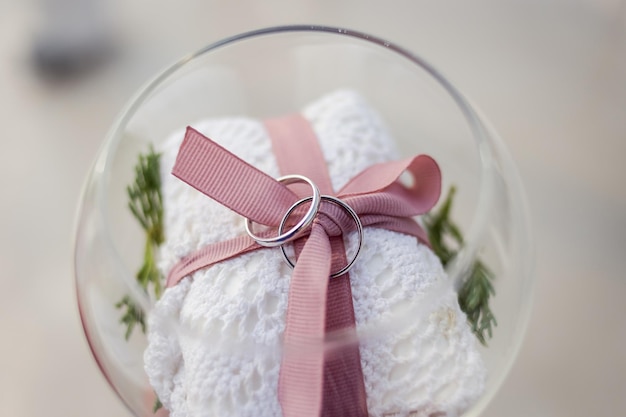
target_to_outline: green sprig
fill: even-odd
[[[155,403],[154,403],[152,412],[155,413],[161,408],[163,407],[163,405],[158,397],[157,399],[156,397]]]
[[[495,295],[495,290],[491,282],[494,278],[493,274],[481,260],[476,260],[472,266],[467,278],[463,283],[458,295],[458,299],[461,310],[465,313],[475,335],[483,345],[487,345],[487,336],[491,339],[493,332],[492,327],[498,326],[494,315],[489,306],[490,297]],[[444,202],[438,210],[427,213],[423,218],[425,227],[434,253],[439,257],[444,267],[456,256],[459,250],[464,245],[463,237],[458,226],[449,218],[456,188],[452,185]],[[449,245],[451,240],[454,245]]]
[[[145,333],[146,328],[144,311],[126,294],[115,306],[118,309],[126,308],[126,310],[123,316],[121,317],[120,322],[126,325],[127,327],[125,334],[125,339],[128,340],[135,326],[139,324],[143,333]]]
[[[152,290],[156,298],[160,297],[162,290],[162,277],[157,267],[155,255],[156,250],[164,241],[163,216],[163,209],[161,189],[160,166],[160,154],[155,153],[151,145],[146,155],[139,155],[138,162],[135,168],[135,181],[127,187],[128,200],[128,207],[146,233],[144,252],[144,261],[136,276],[137,281],[146,293]],[[126,327],[125,338],[129,338],[138,323],[145,334],[146,327],[144,311],[126,294],[119,302],[115,304],[117,309],[126,309],[120,320]]]

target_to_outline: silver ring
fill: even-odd
[[[275,247],[280,246],[297,238],[300,233],[306,228],[311,225],[318,212],[321,199],[320,191],[316,185],[308,178],[304,176],[295,174],[280,177],[276,180],[286,185],[298,182],[306,182],[312,189],[313,195],[309,197],[307,201],[312,201],[308,211],[300,221],[289,230],[283,234],[281,227],[278,232],[278,236],[270,238],[262,238],[257,236],[252,233],[252,220],[246,218],[245,228],[250,237],[258,244],[265,247]],[[291,207],[289,213],[291,213],[294,206]]]
[[[343,201],[335,197],[327,195],[322,195],[320,200],[324,200],[334,204],[345,210],[352,218],[356,225],[359,239],[357,249],[351,260],[344,267],[337,271],[330,274],[330,278],[334,278],[342,275],[348,272],[353,266],[360,254],[363,240],[363,227],[357,213],[347,204]],[[287,220],[293,211],[301,205],[312,200],[312,197],[306,197],[296,202],[285,214],[279,226],[279,233],[281,233]],[[295,265],[289,258],[286,253],[284,246],[281,246],[281,251],[286,262],[294,269]]]

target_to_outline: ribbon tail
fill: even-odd
[[[173,168],[172,174],[204,194],[241,215],[254,221],[265,225],[276,226],[280,223],[282,216],[298,198],[289,188],[251,165],[192,128],[188,127]]]
[[[279,379],[278,394],[284,417],[320,417],[323,397],[323,376],[325,349],[324,345],[327,291],[331,265],[331,248],[328,236],[320,225],[314,223],[309,237],[299,257],[291,279],[283,345],[283,356]]]
[[[172,287],[185,277],[190,275],[199,270],[210,266],[214,264],[254,250],[263,249],[252,240],[249,236],[245,235],[230,240],[209,245],[202,248],[181,259],[169,272],[166,282],[166,287]]]

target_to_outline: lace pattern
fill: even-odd
[[[202,270],[165,292],[151,313],[145,362],[147,375],[159,398],[173,417],[237,416],[248,417],[278,417],[282,415],[277,395],[282,337],[291,269],[286,265],[277,249],[263,249],[237,257]],[[438,415],[457,416],[469,407],[483,392],[486,370],[477,349],[477,343],[457,302],[456,294],[438,259],[431,250],[412,237],[381,229],[366,228],[361,257],[350,273],[357,327],[362,337],[360,350],[370,416],[417,417]],[[393,142],[377,114],[355,92],[339,91],[326,96],[304,109],[303,114],[311,123],[319,139],[335,190],[368,165],[398,158]],[[244,219],[169,175],[183,134],[181,129],[162,145],[162,168],[166,239],[160,251],[160,267],[164,274],[183,256],[207,244],[243,234]],[[241,118],[200,121],[194,127],[250,163],[274,177],[279,174],[267,134],[259,121]]]

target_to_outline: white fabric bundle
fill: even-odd
[[[165,292],[151,313],[145,363],[146,371],[158,397],[173,417],[281,417],[277,393],[281,355],[280,343],[283,331],[291,270],[285,263],[278,249],[263,249],[231,259],[200,271]],[[437,413],[453,416],[459,415],[477,399],[484,389],[486,370],[477,349],[477,343],[456,300],[457,296],[438,259],[431,250],[412,237],[381,229],[365,228],[362,255],[350,273],[358,331],[395,316],[409,306],[420,304],[422,314],[380,338],[366,336],[359,347],[370,416],[430,416]],[[372,164],[398,158],[395,147],[379,118],[355,92],[341,91],[329,95],[308,106],[303,112],[317,134],[335,189],[339,189],[353,176]],[[164,143],[161,149],[166,241],[162,246],[160,267],[165,276],[180,258],[207,244],[228,239],[245,233],[242,218],[169,174],[184,134],[182,129]],[[279,173],[265,129],[260,121],[243,118],[226,118],[201,122],[192,126],[253,165],[275,178]]]

